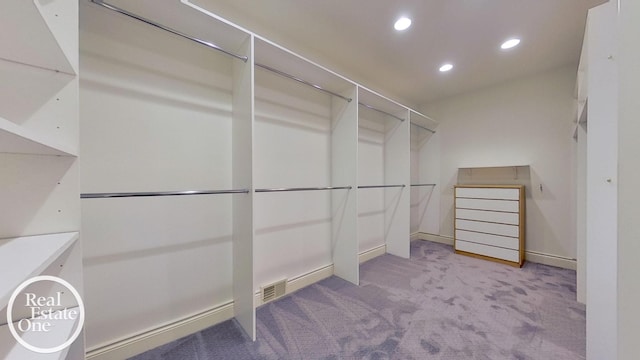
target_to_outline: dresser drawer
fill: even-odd
[[[467,220],[462,220],[456,219],[455,224],[456,229],[472,231],[505,236],[512,237],[519,237],[519,227],[514,225],[499,224],[475,221]]]
[[[483,210],[493,211],[514,212],[519,212],[519,201],[507,200],[474,199],[462,198],[455,198],[455,208],[461,208]]]
[[[507,249],[498,247],[494,247],[481,244],[478,244],[461,240],[456,240],[456,250],[482,255],[505,260],[513,262],[519,262],[519,252],[515,250]]]
[[[456,240],[462,240],[486,245],[493,246],[515,250],[519,250],[520,246],[520,242],[519,238],[509,237],[490,234],[481,233],[457,229],[455,235]]]
[[[467,188],[463,187],[456,188],[455,196],[458,197],[470,198],[483,199],[491,199],[514,200],[519,200],[520,194],[520,190],[516,188],[475,188],[471,187]]]
[[[473,220],[507,224],[515,225],[519,225],[519,214],[511,212],[498,212],[482,210],[460,209],[456,209],[456,218],[458,219]]]

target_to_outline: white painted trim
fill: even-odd
[[[285,296],[303,288],[310,285],[329,277],[333,275],[334,269],[333,264],[314,270],[310,272],[294,278],[288,280],[286,285],[286,289]],[[255,294],[254,305],[258,307],[264,304],[262,301],[259,289]]]
[[[384,244],[379,246],[378,246],[368,250],[359,253],[359,262],[360,264],[386,253],[386,245]]]
[[[161,326],[114,342],[113,343],[92,348],[87,351],[86,356],[86,360],[119,360],[128,358],[194,333],[227,320],[233,318],[233,303],[232,301],[194,315]]]
[[[525,260],[530,262],[563,268],[573,270],[577,270],[577,263],[576,259],[573,259],[556,255],[548,254],[527,250],[525,250]]]
[[[454,241],[453,237],[444,236],[440,235],[421,232],[417,233],[417,238],[421,240],[430,241],[452,246],[454,245]]]

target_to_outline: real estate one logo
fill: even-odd
[[[53,276],[43,275],[28,279],[15,289],[10,298],[7,308],[7,319],[9,330],[20,345],[34,352],[45,354],[58,352],[67,348],[77,339],[83,328],[85,314],[83,301],[78,291],[69,283],[63,279]],[[56,283],[69,290],[75,299],[72,307],[64,305],[63,291],[45,295],[32,292],[23,292],[27,287],[35,283],[46,281]],[[27,310],[28,316],[22,318],[14,324],[13,317],[14,306]],[[48,347],[37,346],[29,342],[47,343]],[[71,334],[71,331],[75,326],[75,330]]]

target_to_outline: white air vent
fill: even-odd
[[[282,280],[277,282],[263,287],[261,288],[262,302],[265,303],[279,298],[286,294],[286,285],[287,279]]]

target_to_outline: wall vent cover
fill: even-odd
[[[279,298],[286,294],[286,285],[287,279],[282,280],[277,282],[263,287],[261,288],[262,302],[265,303]]]

